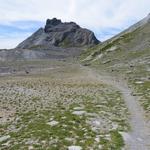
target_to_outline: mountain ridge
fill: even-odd
[[[137,23],[131,26],[125,30],[111,38],[103,42],[95,47],[91,48],[90,48],[86,51],[85,51],[81,54],[81,58],[83,62],[88,62],[98,60],[102,58],[100,57],[104,54],[107,55],[108,53],[108,52],[120,50],[127,51],[133,51],[145,49],[149,49],[150,45],[150,39],[149,41],[150,31],[150,13],[149,15]]]

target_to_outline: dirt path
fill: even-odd
[[[149,124],[144,117],[144,113],[142,108],[139,104],[136,97],[131,95],[132,91],[131,90],[124,81],[114,78],[110,76],[102,76],[96,72],[90,69],[88,69],[86,68],[88,72],[88,75],[95,77],[99,80],[104,83],[112,86],[118,89],[122,94],[129,111],[130,115],[130,119],[131,131],[130,133],[122,133],[123,136],[126,144],[126,148],[124,149],[135,150],[150,150],[150,126]]]

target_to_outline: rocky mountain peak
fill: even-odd
[[[47,19],[46,21],[46,24],[44,28],[45,29],[41,28],[37,31],[31,36],[17,46],[17,48],[30,49],[52,49],[52,46],[66,48],[73,47],[77,47],[92,46],[98,44],[99,42],[96,38],[93,32],[87,29],[83,28],[82,28],[74,22],[63,22],[59,19],[55,18],[51,19]]]
[[[59,24],[62,23],[60,19],[54,18],[52,19],[47,19],[46,24],[47,25],[54,25],[54,26]]]
[[[65,22],[63,23],[60,19],[54,18],[52,19],[47,19],[46,24],[44,30],[46,33],[52,32],[52,31],[56,30],[56,33],[58,31],[59,32],[61,30],[66,30],[68,27],[68,31],[69,30],[80,28],[81,27],[74,22]]]
[[[60,19],[54,18],[52,19],[47,19],[46,22],[45,29],[44,27],[45,32],[48,32],[48,29],[58,25],[62,23]]]

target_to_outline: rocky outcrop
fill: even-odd
[[[64,23],[60,20],[55,18],[51,19],[47,19],[46,23],[45,28],[41,28],[37,31],[31,36],[27,39],[18,45],[17,48],[26,49],[50,49],[53,47],[51,46],[67,48],[70,47],[77,47],[92,46],[99,43],[99,42],[96,38],[93,32],[87,29],[81,28],[80,26],[73,22],[68,22]]]

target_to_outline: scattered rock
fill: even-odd
[[[6,135],[8,136],[4,136],[0,137],[0,142],[3,142],[9,139],[10,137],[10,135]]]
[[[111,62],[111,60],[107,60],[101,63],[106,64]]]
[[[85,108],[83,107],[76,107],[72,109],[76,110],[83,110]]]
[[[135,65],[130,65],[130,68],[133,68],[134,66]]]
[[[93,125],[97,127],[97,126],[101,126],[101,121],[99,120],[94,120],[93,123]]]
[[[29,74],[29,71],[25,70],[25,73],[28,74]]]
[[[33,150],[35,148],[33,146],[29,146],[28,149],[29,150]]]
[[[85,111],[75,111],[71,114],[78,115],[82,115],[86,113]]]
[[[134,83],[138,84],[143,84],[145,82],[141,81],[138,81]]]
[[[82,147],[78,146],[70,146],[69,145],[68,150],[82,150]]]
[[[101,150],[102,149],[102,145],[100,145],[97,147]]]
[[[48,122],[47,124],[51,126],[54,126],[58,124],[59,122],[53,120],[53,121]]]
[[[100,137],[96,137],[95,140],[96,142],[100,142]]]
[[[108,49],[107,48],[107,52],[111,52],[117,50],[117,46],[114,46]]]
[[[112,123],[112,130],[116,130],[118,128],[118,124]]]

